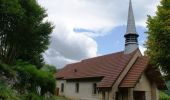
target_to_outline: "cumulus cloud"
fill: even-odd
[[[107,34],[107,32],[114,28],[114,27],[122,25],[126,25],[128,6],[129,0],[74,0],[38,0],[38,1],[47,11],[48,16],[47,20],[48,20],[54,23],[55,27],[54,31],[52,34],[51,43],[48,50],[45,52],[44,57],[46,62],[61,67],[68,63],[77,61],[86,58],[93,57],[97,55],[97,44],[93,37],[99,36],[103,36]],[[134,12],[136,21],[136,25],[145,27],[146,25],[146,15],[154,15],[156,8],[160,0],[132,0],[133,4]],[[81,32],[75,31],[75,29],[80,29],[87,30]]]
[[[60,67],[65,65],[66,64],[73,62],[74,62],[91,57],[93,57],[97,55],[96,53],[97,51],[97,45],[96,41],[89,37],[85,35],[76,33],[71,30],[65,26],[61,24],[55,26],[57,27],[54,31],[54,32],[51,37],[51,42],[49,48],[44,54],[45,61],[50,64],[56,65]]]

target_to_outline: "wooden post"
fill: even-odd
[[[151,96],[152,100],[159,100],[159,95],[156,84],[154,83],[152,83],[151,90],[151,94],[152,98]]]
[[[128,100],[133,100],[133,88],[129,88],[128,91]]]
[[[105,98],[105,91],[102,91],[102,100],[105,100],[106,96]]]

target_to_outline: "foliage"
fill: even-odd
[[[0,0],[0,100],[47,100],[46,95],[52,96],[54,94],[55,86],[55,79],[53,75],[54,71],[50,66],[49,71],[45,71],[40,69],[44,64],[42,54],[48,47],[49,41],[50,36],[49,36],[52,31],[53,27],[50,22],[43,20],[47,15],[44,9],[37,2],[37,0]]]
[[[1,61],[0,62],[0,75],[3,76],[4,75],[6,77],[10,78],[14,78],[16,76],[16,72],[9,66]]]
[[[166,83],[168,90],[164,90],[165,93],[170,96],[170,81],[167,81]]]
[[[17,71],[18,77],[18,83],[16,85],[17,89],[21,92],[20,93],[32,92],[43,95],[47,93],[47,92],[51,92],[49,93],[54,94],[55,86],[55,79],[51,73],[40,70],[36,68],[37,67],[31,64],[26,62],[18,61],[15,66],[15,70]],[[38,91],[38,88],[42,90]]]
[[[15,63],[16,59],[21,59],[30,62],[38,67],[41,67],[43,63],[43,59],[41,54],[48,48],[49,40],[49,34],[52,32],[53,26],[47,21],[42,20],[47,16],[44,9],[39,5],[38,4],[36,0],[0,0],[0,50],[0,56],[2,60],[8,64],[12,64]]]
[[[12,97],[20,98],[21,100],[28,100],[24,98],[31,98],[29,100],[46,100],[45,97],[46,99],[45,95],[49,94],[50,98],[54,94],[55,86],[55,79],[52,73],[38,69],[33,65],[27,62],[21,61],[17,61],[15,66],[11,66],[7,65],[0,61],[0,98],[6,98],[5,100],[9,98],[14,98]],[[13,99],[8,99],[11,100],[15,100],[15,98]],[[2,80],[4,83],[1,82]]]
[[[169,50],[170,44],[170,0],[161,0],[161,4],[158,6],[158,10],[156,14],[156,16],[150,17],[152,16],[148,16],[147,24],[148,30],[148,32],[146,32],[148,36],[148,41],[147,39],[146,46],[147,50],[146,53],[151,59],[151,64],[152,64],[157,67],[160,67],[163,72],[167,75],[169,74],[170,76],[170,66],[169,68],[170,62],[170,48]]]
[[[160,91],[159,100],[169,100],[170,98],[168,95],[163,92]]]
[[[25,94],[21,96],[21,99],[24,100],[44,100],[46,99],[42,96],[40,96],[35,93],[27,93],[29,94]]]
[[[0,100],[19,100],[19,95],[17,95],[16,91],[12,89],[4,83],[5,82],[0,81]]]
[[[55,66],[47,64],[45,64],[41,69],[41,70],[49,72],[55,74],[57,70]]]

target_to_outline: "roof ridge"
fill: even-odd
[[[116,52],[108,54],[98,56],[85,59],[82,60],[77,62],[71,63],[66,65],[65,67],[69,65],[77,64],[82,62],[87,61],[93,59],[107,56],[116,54],[120,53],[124,53],[124,51],[118,51],[120,52]],[[129,55],[135,53],[140,49],[138,47],[136,50],[128,54],[124,54],[126,55]]]
[[[118,52],[107,54],[94,57],[81,60],[81,62],[87,61],[92,59],[99,58],[107,56],[116,54],[121,53],[125,52],[124,51],[120,51]]]

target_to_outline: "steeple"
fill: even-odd
[[[127,54],[132,52],[138,48],[138,38],[137,40],[138,36],[138,35],[136,31],[135,21],[133,11],[132,4],[131,0],[129,2],[129,9],[128,14],[127,27],[125,35],[124,34],[125,40],[125,48],[124,53]]]

